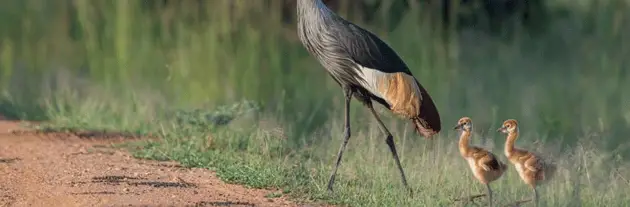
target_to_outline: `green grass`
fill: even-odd
[[[394,135],[410,185],[418,192],[414,197],[406,197],[390,153],[369,112],[355,101],[352,105],[352,137],[341,166],[333,195],[326,193],[325,187],[342,135],[342,91],[296,40],[293,24],[286,24],[280,11],[281,1],[216,0],[199,7],[188,1],[151,10],[145,1],[59,1],[54,4],[33,0],[0,2],[0,88],[3,94],[0,104],[0,112],[9,118],[47,120],[46,129],[121,131],[158,136],[159,141],[133,143],[132,150],[137,157],[164,160],[176,160],[185,165],[213,169],[224,181],[260,188],[279,188],[296,198],[357,206],[451,206],[451,198],[483,192],[484,187],[475,181],[456,150],[456,135],[449,129],[462,116],[471,116],[476,125],[474,143],[492,147],[497,154],[501,154],[505,137],[495,132],[504,119],[515,118],[520,122],[522,135],[517,144],[553,157],[560,166],[554,180],[541,188],[542,201],[551,206],[625,206],[629,204],[630,169],[626,138],[630,131],[630,94],[622,90],[630,87],[628,55],[630,23],[624,1],[582,1],[578,4],[562,1],[549,2],[552,13],[547,33],[532,36],[522,31],[511,37],[494,37],[469,29],[445,43],[433,23],[427,19],[422,5],[405,13],[394,31],[359,22],[386,39],[401,55],[417,78],[430,92],[442,114],[444,130],[430,148],[427,141],[412,132],[408,123],[383,110],[379,110]],[[502,203],[528,197],[530,192],[511,168],[508,174],[493,185],[497,202]],[[533,145],[538,139],[545,147]]]

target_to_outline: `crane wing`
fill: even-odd
[[[355,69],[361,72],[360,82],[366,89],[376,96],[386,101],[394,113],[413,120],[417,132],[421,133],[425,136],[431,136],[441,130],[441,126],[439,114],[436,107],[428,93],[412,74],[408,67],[393,49],[374,34],[348,21],[342,20],[340,25],[329,27],[331,32],[337,41],[341,48],[357,66]]]
[[[532,154],[531,153],[529,157],[524,163],[524,167],[525,167],[529,170],[535,172],[542,170],[543,168],[542,164],[543,164],[541,159],[538,157]]]
[[[392,73],[401,72],[411,76],[412,74],[405,63],[393,49],[374,34],[350,22],[344,21],[343,29],[336,30],[336,36],[342,46],[353,61],[363,67],[377,70],[386,73]]]
[[[491,171],[500,170],[501,167],[500,162],[492,153],[487,153],[487,155],[480,160],[480,164],[483,166],[486,171]]]

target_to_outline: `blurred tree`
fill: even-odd
[[[403,17],[412,7],[437,18],[432,18],[447,28],[451,25],[458,29],[465,28],[472,28],[486,30],[495,33],[517,26],[522,26],[526,29],[540,29],[546,22],[546,10],[543,0],[358,0],[323,0],[330,8],[353,20],[384,28],[391,32],[398,25]],[[159,12],[167,8],[199,14],[199,18],[206,17],[204,9],[213,2],[202,0],[151,0],[142,2],[144,8],[151,12]],[[273,5],[282,5],[281,9],[283,20],[286,24],[295,24],[295,7],[296,0],[264,0],[268,6],[273,1],[283,1],[283,3]]]

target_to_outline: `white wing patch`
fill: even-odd
[[[363,87],[376,96],[383,99],[389,103],[390,104],[389,102],[384,95],[378,90],[379,88],[379,80],[381,80],[387,76],[387,74],[372,68],[365,67],[358,65],[359,70],[363,73],[359,75],[361,75],[363,79]]]
[[[363,73],[360,74],[364,81],[361,83],[363,87],[376,96],[383,99],[390,105],[393,112],[404,117],[411,118],[419,115],[421,100],[422,102],[422,96],[419,85],[417,83],[414,77],[401,72],[397,73],[385,73],[371,68],[363,67],[358,65],[359,70]]]

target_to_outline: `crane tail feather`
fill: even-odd
[[[437,108],[434,103],[432,99],[424,87],[416,81],[417,85],[422,94],[422,98],[420,108],[420,112],[418,116],[412,118],[413,123],[417,133],[420,134],[426,138],[432,138],[433,136],[441,131],[441,121],[439,113]]]
[[[431,139],[433,136],[434,135],[438,133],[438,131],[436,131],[430,128],[424,126],[426,126],[427,125],[425,121],[421,119],[417,118],[412,118],[412,121],[414,125],[415,132],[425,137],[426,138]]]

